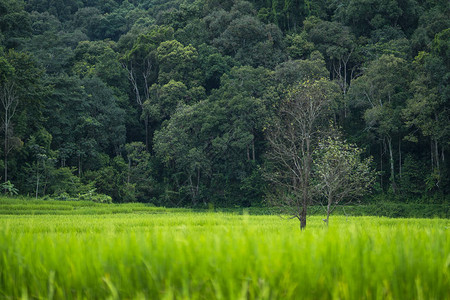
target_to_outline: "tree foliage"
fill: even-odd
[[[329,120],[341,128],[343,144],[364,149],[363,157],[372,156],[377,176],[375,192],[384,193],[400,201],[447,201],[450,190],[448,151],[450,138],[449,101],[449,48],[450,5],[448,1],[374,0],[315,1],[307,0],[194,0],[149,1],[95,0],[0,0],[0,113],[2,124],[0,131],[0,167],[3,181],[9,181],[23,194],[69,198],[85,195],[93,200],[92,191],[109,195],[115,202],[138,201],[164,205],[262,205],[265,198],[276,190],[284,190],[284,198],[302,202],[299,193],[305,191],[308,206],[316,191],[307,185],[284,189],[292,181],[281,167],[279,158],[264,154],[273,151],[274,132],[278,132],[280,146],[291,133],[299,144],[303,138],[296,122],[286,123],[300,99],[326,98],[319,122],[314,122],[309,150],[297,158],[313,175],[313,151],[324,138]],[[263,175],[267,168],[280,171],[279,185],[270,184]],[[307,108],[296,113],[303,118]],[[296,213],[303,220],[301,209]]]
[[[364,196],[369,190],[374,183],[377,175],[371,167],[372,161],[372,157],[362,160],[361,157],[363,151],[356,146],[348,143],[333,129],[330,135],[320,140],[318,145],[318,149],[313,160],[313,175],[316,189],[319,194],[318,201],[322,204],[324,201],[326,205],[326,217],[325,221],[328,226],[330,215],[337,205],[345,201],[347,203],[356,198]]]

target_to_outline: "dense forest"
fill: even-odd
[[[297,84],[325,78],[330,89],[329,122],[340,128],[345,139],[363,149],[363,157],[372,156],[377,178],[372,190],[375,197],[405,202],[448,203],[450,159],[446,156],[450,149],[450,2],[446,0],[168,0],[0,0],[0,159],[2,188],[5,192],[40,197],[47,196],[62,199],[86,196],[121,202],[143,202],[169,206],[237,205],[245,206],[263,203],[271,188],[264,173],[270,171],[268,132],[279,114],[279,106]]]

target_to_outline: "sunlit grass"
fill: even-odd
[[[299,299],[449,299],[450,281],[450,222],[446,219],[393,219],[369,217],[332,217],[329,229],[325,227],[320,217],[310,217],[306,231],[300,232],[297,221],[273,216],[257,216],[217,213],[197,213],[167,210],[163,213],[133,213],[90,215],[0,215],[0,298],[97,299]]]

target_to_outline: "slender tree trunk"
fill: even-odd
[[[149,88],[148,77],[151,72],[152,66],[149,60],[143,62],[146,64],[147,68],[143,74],[141,75],[144,80],[144,95],[145,99],[142,97],[139,89],[137,77],[133,68],[132,62],[129,67],[127,64],[123,64],[123,67],[127,70],[128,74],[128,78],[131,83],[136,97],[136,101],[138,105],[139,105],[141,109],[141,113],[145,112],[144,111],[143,105],[145,101],[149,98]],[[145,140],[146,150],[149,150],[148,145],[149,147],[148,134],[148,116],[145,116],[144,122],[145,128]]]
[[[303,200],[302,206],[302,210],[300,216],[300,229],[303,230],[306,228],[306,224],[307,208],[307,203],[304,201]]]
[[[391,137],[388,136],[387,139],[388,143],[388,147],[390,158],[389,157],[390,162],[391,176],[391,185],[394,193],[396,193],[396,188],[395,175],[394,164],[394,160],[392,148],[392,142]]]
[[[199,197],[199,192],[200,176],[201,174],[200,169],[197,169],[197,175],[196,190],[196,197]],[[207,204],[204,197],[203,198],[203,204],[205,205]]]
[[[82,167],[81,162],[81,152],[78,156],[78,175],[80,179],[81,177],[82,170],[81,167]]]
[[[430,146],[430,153],[431,165],[433,171],[435,167],[433,155],[433,140],[431,137]]]
[[[306,225],[307,208],[309,203],[309,174],[310,170],[311,160],[310,140],[306,138],[306,156],[303,161],[304,165],[304,170],[302,186],[302,208],[300,220],[300,228],[301,230],[305,229]]]
[[[255,161],[255,139],[253,136],[252,143],[252,160]]]
[[[327,215],[325,221],[325,222],[328,227],[329,221],[329,219],[332,202],[332,198],[331,195],[328,195],[327,213]]]
[[[435,158],[436,163],[436,167],[439,171],[440,167],[439,156],[438,143],[437,139],[434,139],[435,149],[435,154],[436,160]]]
[[[247,160],[250,161],[250,154],[249,147],[248,144],[246,148],[247,150]]]
[[[382,191],[383,191],[383,173],[382,175],[383,169],[383,143],[380,143],[380,183]]]
[[[0,96],[1,104],[4,110],[4,119],[2,120],[4,129],[4,178],[4,182],[8,182],[8,154],[11,149],[9,143],[9,136],[11,124],[11,120],[15,113],[18,104],[18,100],[15,93],[14,88],[14,83],[5,83],[2,87],[2,91],[0,91]]]

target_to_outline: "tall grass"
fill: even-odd
[[[163,213],[167,211],[165,207],[156,207],[151,205],[140,203],[108,204],[92,202],[93,201],[61,201],[55,200],[8,198],[0,197],[0,215],[45,215],[49,214],[54,215],[80,215],[87,214],[91,215],[108,214],[133,213]],[[171,209],[172,212],[177,211],[188,211],[185,209],[178,208],[180,209]]]
[[[190,210],[182,208],[172,209],[167,209],[163,207],[156,207],[150,204],[138,203],[108,204],[92,202],[93,201],[61,201],[49,199],[7,198],[0,196],[0,215],[42,215],[46,214],[61,215],[73,215],[88,214],[92,215],[107,214],[136,213],[148,213],[185,212]],[[415,204],[384,202],[374,202],[366,205],[350,205],[338,207],[332,214],[336,215],[359,216],[381,216],[411,218],[450,218],[450,205],[446,204]],[[239,214],[246,213],[252,215],[277,215],[280,211],[274,207],[250,207],[246,208],[232,207],[209,207],[207,211],[205,208],[198,208],[194,211],[203,212],[212,210],[220,212],[238,213]],[[322,215],[326,212],[321,206],[311,207],[308,212],[311,215]]]
[[[168,212],[167,214],[69,215],[0,216],[0,298],[13,299],[25,298],[68,299],[165,299],[450,299],[450,257],[449,220],[393,219],[366,217],[334,217],[329,228],[325,227],[319,217],[311,217],[306,231],[300,232],[296,221],[283,219],[276,216],[256,216],[206,213]]]

